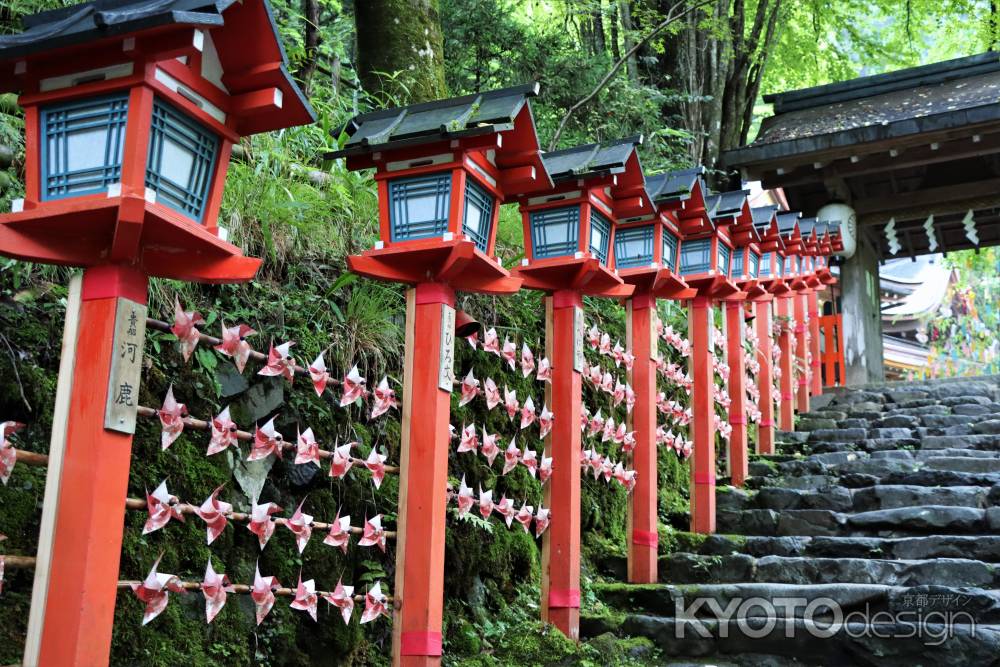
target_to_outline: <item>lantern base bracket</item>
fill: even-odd
[[[627,283],[635,286],[635,294],[648,294],[658,299],[679,300],[690,299],[697,295],[696,291],[690,288],[684,279],[665,268],[638,267],[619,270],[619,276]]]
[[[517,267],[512,271],[513,275],[523,279],[523,287],[548,292],[554,292],[562,290],[573,290],[585,295],[615,298],[626,298],[632,295],[633,286],[625,284],[620,277],[603,265],[594,257],[571,258],[563,257],[557,257],[532,261],[529,265]]]

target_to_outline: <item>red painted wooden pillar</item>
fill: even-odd
[[[808,305],[810,340],[811,368],[811,395],[816,396],[822,395],[822,385],[820,351],[819,301],[818,290],[813,289],[809,298]]]
[[[105,412],[112,361],[116,352],[113,342],[118,297],[125,297],[139,304],[146,304],[147,277],[133,270],[113,265],[86,269],[83,279],[75,353],[68,407],[60,475],[46,483],[58,485],[50,560],[46,572],[48,585],[38,598],[44,606],[40,637],[29,638],[28,657],[43,666],[86,665],[108,665],[110,652],[130,463],[132,435],[105,429]],[[138,402],[138,386],[128,393],[132,401]],[[53,424],[54,433],[64,424]]]
[[[447,390],[440,388],[442,367],[443,337],[450,336],[452,346],[454,341],[453,318],[447,316],[456,301],[450,286],[436,283],[425,283],[407,291],[407,302],[399,498],[394,596],[402,602],[395,611],[393,626],[393,663],[407,667],[440,665],[442,648],[443,591],[450,404],[450,367]]]
[[[655,360],[657,352],[655,297],[642,294],[627,301],[628,319],[628,347],[636,357],[629,375],[629,382],[635,393],[635,404],[630,415],[630,430],[634,430],[636,445],[633,454],[633,467],[637,472],[636,485],[631,495],[629,509],[628,580],[632,583],[655,583],[657,579],[658,534],[657,489],[658,479],[656,429],[657,370]]]
[[[692,345],[690,363],[693,382],[692,401],[692,420],[693,444],[691,503],[691,531],[704,534],[714,533],[716,525],[715,498],[716,477],[715,468],[715,442],[712,351],[712,333],[711,300],[706,297],[697,297],[690,302],[688,335]]]
[[[809,399],[811,367],[807,363],[807,351],[808,347],[806,318],[807,308],[807,303],[810,299],[811,289],[804,289],[795,293],[794,300],[794,331],[796,338],[796,364],[801,370],[795,389],[796,395],[796,407],[799,413],[809,412]]]
[[[760,364],[760,371],[757,378],[760,395],[759,407],[761,415],[758,427],[757,448],[757,454],[774,454],[775,403],[772,394],[773,381],[772,362],[772,332],[771,309],[772,297],[768,295],[754,300],[755,312],[755,324],[760,346],[756,353]]]
[[[790,325],[789,319],[791,315],[793,295],[789,294],[781,294],[777,298],[778,317],[783,318],[779,337],[780,359],[779,364],[781,371],[780,390],[781,396],[779,425],[782,430],[790,432],[794,430],[794,391],[793,384],[791,338],[793,334]]]
[[[744,319],[743,299],[725,300],[727,340],[727,359],[730,371],[728,385],[730,401],[729,418],[732,429],[729,445],[729,457],[731,484],[738,487],[742,486],[748,474],[747,429],[746,404],[746,366],[744,354]]]
[[[561,290],[546,298],[546,354],[552,361],[552,380],[550,393],[554,422],[547,443],[548,455],[553,458],[553,471],[545,492],[545,504],[552,510],[550,526],[543,537],[541,597],[543,621],[552,624],[573,641],[579,638],[580,578],[580,553],[581,433],[580,424],[582,393],[582,374],[577,368],[577,318],[582,325],[582,297],[578,291]]]

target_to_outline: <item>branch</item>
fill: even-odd
[[[636,43],[621,57],[615,63],[591,92],[570,107],[565,114],[549,144],[548,151],[555,150],[559,139],[566,125],[575,112],[594,99],[611,80],[632,55],[647,44],[658,34],[670,25],[688,14],[709,4],[712,0],[700,0],[690,5],[685,10],[675,15],[673,11],[685,3],[683,1],[671,7],[665,19],[654,27],[645,37]]]

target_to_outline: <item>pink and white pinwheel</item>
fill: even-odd
[[[297,451],[294,463],[299,464],[313,463],[320,468],[320,454],[319,445],[315,439],[314,435],[310,427],[303,432],[298,433],[297,438]]]
[[[516,514],[513,500],[503,495],[495,507],[495,511],[504,517],[507,526],[509,529]]]
[[[294,358],[291,356],[290,349],[295,343],[288,341],[276,347],[272,344],[269,350],[268,356],[266,364],[262,369],[258,371],[258,375],[276,377],[281,376],[286,378],[290,382],[294,382],[294,373],[295,363]]]
[[[524,341],[522,344],[520,364],[523,378],[526,378],[530,376],[535,368],[535,363],[534,356],[532,352]]]
[[[184,311],[175,294],[175,307],[174,322],[170,330],[179,340],[184,361],[188,361],[198,344],[201,335],[196,325],[204,324],[205,320],[198,311]]]
[[[509,419],[514,419],[520,409],[520,405],[516,395],[516,390],[511,390],[505,386],[504,395],[505,409],[508,415]]]
[[[324,544],[340,548],[342,552],[346,554],[349,546],[351,532],[350,519],[350,515],[340,516],[339,510],[333,522],[331,522],[328,534],[323,541]]]
[[[541,536],[549,526],[551,510],[543,507],[539,506],[535,515],[535,534],[536,538]]]
[[[5,556],[2,554],[0,554],[0,593],[2,593],[4,580]]]
[[[600,387],[603,379],[603,371],[599,365],[595,365],[588,368],[584,379],[588,380],[594,387]]]
[[[504,453],[504,464],[501,475],[505,475],[515,468],[520,461],[521,451],[516,444],[516,439],[512,438],[512,439]]]
[[[474,350],[476,350],[479,344],[479,332],[475,331],[470,335],[465,337],[466,340],[472,348]]]
[[[499,338],[495,328],[491,328],[484,333],[483,350],[486,352],[490,352],[495,354],[500,357],[501,355]]]
[[[300,573],[298,583],[293,601],[289,606],[294,609],[307,612],[315,622],[317,620],[317,609],[318,597],[315,591],[315,580],[311,579],[303,582]]]
[[[183,417],[188,413],[185,405],[176,401],[170,384],[161,408],[156,411],[162,426],[161,435],[161,450],[167,450],[183,431],[184,425]]]
[[[218,495],[226,484],[217,487],[212,493],[195,512],[207,525],[207,545],[212,544],[224,530],[228,522],[227,515],[233,510],[232,505],[218,499]]]
[[[339,609],[345,624],[349,624],[354,608],[353,592],[354,586],[344,586],[342,580],[338,580],[337,585],[332,593],[322,596],[326,601]]]
[[[181,594],[186,593],[179,578],[175,575],[156,572],[162,556],[156,560],[146,578],[140,583],[131,583],[130,585],[137,598],[145,604],[144,614],[142,623],[143,627],[164,611],[169,601],[169,591]]]
[[[386,537],[384,529],[382,526],[382,515],[378,514],[371,518],[366,520],[363,530],[362,536],[358,543],[361,547],[378,546],[383,553],[386,551]]]
[[[481,393],[480,382],[474,375],[473,371],[471,368],[461,383],[461,398],[459,402],[459,406],[463,406],[469,403],[473,400]]]
[[[481,516],[487,520],[492,513],[494,508],[493,495],[492,490],[483,490],[480,485],[478,503]]]
[[[340,479],[344,478],[353,465],[354,460],[351,454],[351,450],[357,443],[351,442],[344,445],[337,446],[332,453],[331,462],[331,467],[329,476]]]
[[[387,377],[383,377],[379,384],[373,392],[374,401],[370,418],[374,419],[384,414],[391,408],[398,408],[395,391],[391,389],[388,383]]]
[[[624,401],[625,397],[625,386],[619,379],[616,383],[612,393],[613,405],[617,407]]]
[[[457,451],[458,453],[469,452],[475,453],[478,449],[479,445],[479,441],[474,424],[469,424],[468,426],[464,425],[461,432],[460,441]]]
[[[611,356],[611,348],[612,350],[610,335],[607,333],[602,333],[598,349],[600,354],[604,356]]]
[[[497,442],[499,435],[497,434],[488,434],[484,426],[483,429],[483,438],[480,451],[487,460],[489,465],[492,465],[494,460],[500,452]]]
[[[581,432],[585,432],[588,430],[590,422],[590,414],[589,410],[586,406],[582,406],[581,410],[580,419],[580,424]]]
[[[182,522],[186,521],[183,515],[176,506],[179,499],[169,493],[166,486],[166,480],[163,480],[153,493],[146,492],[148,518],[144,526],[143,535],[151,533],[164,527],[172,518]]]
[[[517,351],[516,344],[512,341],[505,337],[505,338],[501,352],[501,356],[508,364],[512,371],[516,369],[516,355]]]
[[[235,445],[237,441],[238,426],[231,420],[229,407],[227,406],[211,421],[211,435],[207,453],[208,456],[223,452],[228,448]]]
[[[201,587],[206,603],[205,609],[207,622],[211,623],[225,605],[228,593],[235,592],[226,574],[219,575],[215,571],[209,559]]]
[[[614,391],[615,379],[613,375],[609,371],[603,374],[599,388],[606,394],[612,395]]]
[[[606,442],[613,439],[615,435],[616,430],[616,426],[613,418],[609,417],[606,419],[601,438],[602,442]]]
[[[272,576],[262,577],[259,571],[259,564],[255,566],[255,576],[253,585],[250,594],[256,609],[256,624],[259,625],[269,613],[273,606],[275,601],[274,591],[281,587],[276,577]]]
[[[622,451],[627,454],[632,452],[635,448],[636,444],[635,435],[634,431],[629,431],[624,434],[622,441]]]
[[[548,410],[547,405],[543,404],[543,408],[538,418],[540,432],[539,436],[542,440],[549,434],[552,428],[554,417],[553,413]]]
[[[603,431],[605,421],[601,414],[600,408],[590,419],[588,425],[589,435],[595,435]]]
[[[490,377],[485,380],[484,393],[487,405],[487,409],[491,410],[501,403],[501,398],[498,386],[495,383]]]
[[[361,376],[355,364],[342,381],[343,393],[340,402],[340,407],[345,407],[355,402],[359,399],[365,398],[367,394],[366,385],[366,379]]]
[[[388,612],[386,607],[387,599],[381,590],[381,582],[376,582],[374,586],[366,593],[365,600],[365,609],[359,623],[364,624],[373,621],[383,615],[388,616]]]
[[[327,369],[324,358],[321,352],[318,357],[308,367],[308,371],[315,390],[318,396],[322,396],[329,381],[332,379]]]
[[[627,432],[627,425],[623,422],[618,425],[618,426],[612,438],[616,444],[621,444],[624,442]]]
[[[16,463],[16,450],[8,440],[8,436],[23,428],[24,424],[12,421],[0,422],[0,480],[6,485]]]
[[[630,384],[626,383],[625,390],[625,397],[626,407],[627,413],[631,413],[633,409],[636,402],[636,397],[635,393]]]
[[[533,450],[525,448],[522,456],[520,462],[529,470],[529,474],[533,477],[535,477],[538,464],[537,453]]]
[[[536,375],[536,379],[539,381],[547,382],[551,383],[552,377],[552,367],[550,362],[547,357],[543,357],[538,363]]]
[[[529,395],[521,409],[520,429],[524,429],[534,423],[536,419],[535,407],[532,399]]]
[[[273,502],[269,502],[261,505],[254,503],[251,509],[250,520],[248,524],[248,530],[257,535],[261,550],[265,547],[275,529],[275,523],[271,516],[282,511],[282,508]]]
[[[373,447],[368,457],[364,462],[365,467],[372,473],[372,480],[376,489],[379,489],[385,475],[385,461],[387,456],[378,453],[377,449]]]
[[[217,351],[232,358],[237,369],[242,375],[253,347],[244,339],[257,333],[247,325],[243,324],[228,328],[223,322],[222,327],[222,342],[213,348]]]
[[[634,365],[635,355],[630,351],[626,350],[622,355],[622,363],[626,370],[632,370]]]
[[[591,451],[588,464],[592,471],[595,479],[598,479],[603,470],[605,462],[605,457],[597,451]]]
[[[517,512],[514,518],[521,524],[527,534],[530,532],[530,524],[533,518],[534,507],[523,503],[521,507]]]
[[[538,470],[539,479],[541,484],[545,484],[551,476],[552,472],[553,457],[547,457],[543,456]]]
[[[602,463],[601,473],[603,474],[605,482],[609,482],[613,475],[615,463],[611,459],[610,457],[605,457]]]
[[[254,461],[263,459],[273,454],[279,459],[283,458],[283,437],[274,429],[274,418],[272,418],[262,427],[256,427],[253,444],[247,459],[249,461]]]
[[[596,324],[587,331],[587,342],[591,348],[595,350],[599,348],[601,337],[601,333]]]
[[[313,517],[302,512],[302,508],[305,500],[304,498],[291,517],[286,520],[285,524],[290,531],[294,534],[297,547],[300,554],[302,553],[311,537]]]
[[[614,346],[611,351],[611,355],[613,358],[616,367],[619,367],[623,361],[623,357],[625,350],[621,345],[620,341],[616,341]]]
[[[475,501],[472,489],[467,486],[464,474],[460,483],[459,491],[456,496],[456,499],[458,507],[458,516],[465,516],[471,509]]]

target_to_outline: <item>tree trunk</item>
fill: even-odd
[[[631,16],[631,11],[630,0],[618,0],[623,34],[624,49],[626,53],[631,50],[635,43],[634,38],[634,25]],[[628,58],[626,65],[628,77],[631,81],[638,81],[638,70],[636,57],[633,55]]]
[[[611,6],[610,25],[610,38],[613,60],[617,61],[621,59],[622,53],[619,42],[620,38],[619,23],[619,15],[618,4],[616,0],[612,0]]]
[[[603,4],[601,0],[597,0],[596,6],[592,13],[592,19],[593,39],[595,55],[603,56],[607,54],[607,49],[603,13]]]
[[[443,62],[443,41],[437,0],[365,0],[354,3],[358,46],[358,65],[361,80],[367,92],[382,96],[385,103],[412,103],[442,98],[447,95]]]
[[[304,20],[304,40],[305,60],[298,72],[298,77],[302,84],[303,92],[308,96],[313,76],[317,68],[318,48],[320,40],[319,29],[319,0],[302,0],[302,9]]]

